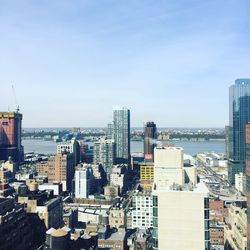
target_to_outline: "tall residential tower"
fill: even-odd
[[[124,107],[114,107],[113,110],[113,132],[115,145],[116,159],[116,163],[129,163],[130,155],[130,110]]]
[[[113,140],[103,138],[99,140],[95,142],[94,141],[93,152],[93,160],[94,164],[102,164],[103,167],[107,175],[108,180],[109,179],[111,171],[112,168],[114,164],[115,154],[115,145]]]

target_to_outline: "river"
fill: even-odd
[[[179,147],[183,147],[185,153],[192,155],[203,152],[210,152],[212,151],[218,153],[224,153],[225,151],[225,142],[223,141],[199,141],[195,142],[191,141],[174,141],[168,143],[173,143],[177,146]],[[58,144],[52,141],[37,140],[27,139],[23,139],[21,144],[25,147],[24,148],[25,153],[32,152],[44,154],[55,154],[56,152],[56,145]],[[131,151],[132,153],[137,152],[143,152],[143,141],[131,141]],[[90,141],[89,145],[93,145],[92,141],[91,143]]]

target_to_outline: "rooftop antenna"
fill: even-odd
[[[16,112],[18,113],[20,109],[17,101],[15,90],[13,83],[12,85],[12,90],[14,98],[16,108]]]

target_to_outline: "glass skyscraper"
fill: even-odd
[[[154,149],[156,145],[157,133],[156,124],[153,122],[148,122],[145,124],[144,133],[144,158],[146,161],[150,161],[153,162],[154,157]]]
[[[113,110],[113,133],[115,145],[116,162],[117,164],[122,163],[129,163],[130,157],[130,110],[124,107],[114,107]]]
[[[229,143],[229,150],[228,179],[231,184],[235,184],[235,174],[241,172],[245,173],[246,148],[246,135],[245,128],[246,124],[250,121],[250,79],[237,79],[234,85],[230,86],[229,91],[229,136],[230,134]]]
[[[246,127],[246,186],[247,208],[247,250],[250,250],[250,124],[247,124]]]

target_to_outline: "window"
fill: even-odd
[[[153,216],[156,217],[158,216],[158,208],[155,208],[154,206],[153,211]]]
[[[154,227],[158,227],[158,218],[153,218],[153,225]]]
[[[209,210],[205,209],[207,210],[204,210],[204,215],[205,219],[209,219]]]
[[[205,231],[205,240],[209,240],[209,231]]]
[[[157,196],[153,196],[153,206],[158,206],[158,197]]]
[[[204,198],[204,208],[206,209],[207,208],[208,210],[209,206],[209,198]]]

